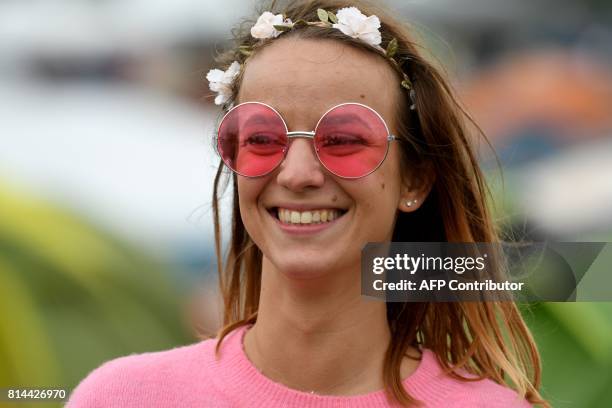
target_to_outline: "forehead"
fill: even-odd
[[[358,102],[369,106],[378,112],[385,120],[390,128],[394,128],[395,112],[399,96],[400,85],[394,71],[384,59],[376,55],[333,40],[319,40],[282,37],[260,51],[246,63],[238,98],[238,102],[257,101],[266,103],[277,109],[286,121],[290,129],[312,129],[322,114],[335,105],[346,102]]]

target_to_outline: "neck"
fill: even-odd
[[[294,389],[328,395],[352,395],[369,393],[383,388],[382,373],[385,352],[390,340],[390,332],[387,324],[385,302],[363,300],[360,294],[360,278],[358,273],[337,273],[311,279],[296,280],[285,276],[264,257],[262,268],[262,287],[256,324],[247,332],[244,341],[245,352],[253,364],[269,378]]]

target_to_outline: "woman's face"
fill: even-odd
[[[301,279],[317,277],[346,270],[359,271],[361,249],[368,242],[390,241],[397,211],[401,204],[403,190],[400,176],[399,149],[396,142],[391,142],[387,157],[378,169],[365,177],[350,180],[337,177],[330,173],[320,164],[314,151],[311,139],[297,138],[292,141],[284,161],[270,174],[255,179],[237,176],[240,212],[247,231],[272,266],[285,275]],[[392,68],[380,57],[335,41],[326,41],[291,38],[280,38],[262,50],[247,62],[238,98],[240,103],[250,101],[264,102],[277,110],[287,123],[289,131],[312,131],[320,118],[330,108],[343,102],[358,102],[373,108],[384,118],[391,133],[396,135],[395,110],[400,97],[400,84]],[[295,224],[286,222],[285,217],[299,221],[328,217],[331,212],[339,215],[335,220],[317,224]]]

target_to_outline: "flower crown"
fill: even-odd
[[[308,22],[300,19],[294,22],[289,18],[285,18],[282,14],[275,15],[268,11],[261,14],[250,31],[252,37],[258,39],[273,39],[285,32],[301,26],[315,26],[338,29],[346,35],[360,40],[382,52],[403,75],[401,86],[409,91],[411,102],[410,110],[415,110],[416,96],[410,78],[400,69],[400,65],[395,57],[398,47],[397,39],[393,38],[384,49],[380,46],[382,39],[379,29],[381,25],[379,18],[375,15],[365,16],[357,7],[346,7],[338,10],[336,14],[322,9],[317,10],[319,21],[313,22]],[[215,100],[215,105],[223,105],[231,98],[233,82],[240,72],[241,66],[238,61],[233,61],[227,70],[211,69],[206,77],[209,82],[210,90],[217,93]],[[239,52],[248,57],[253,51],[250,46],[239,46]]]

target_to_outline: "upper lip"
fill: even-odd
[[[268,209],[275,208],[280,208],[287,209],[295,211],[308,211],[324,209],[328,209],[347,210],[344,208],[336,206],[338,205],[316,204],[298,204],[284,203],[282,204],[278,204],[267,206]]]

